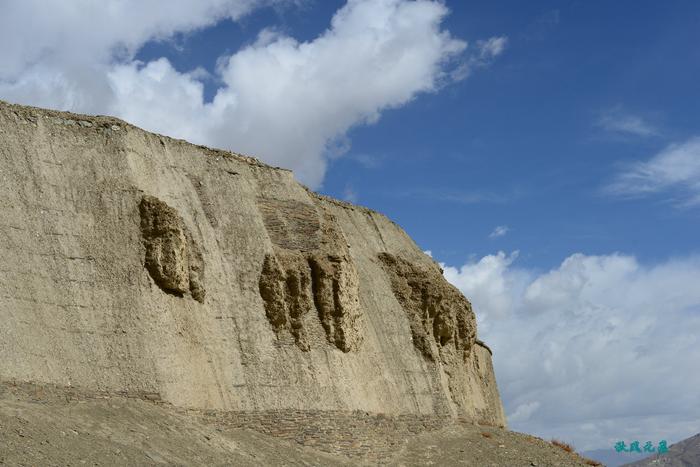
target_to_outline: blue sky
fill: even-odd
[[[449,3],[452,13],[446,23],[456,36],[468,39],[503,34],[509,35],[508,50],[490,67],[433,95],[423,96],[398,111],[387,112],[377,125],[352,130],[352,153],[375,158],[379,167],[367,171],[351,157],[339,159],[330,169],[322,191],[342,197],[346,185],[352,187],[358,201],[385,212],[404,226],[420,245],[447,262],[464,261],[469,254],[484,255],[496,249],[521,250],[524,264],[549,269],[574,250],[600,254],[618,251],[634,254],[651,262],[697,250],[698,211],[673,209],[667,193],[634,201],[615,199],[599,193],[623,164],[651,157],[668,144],[698,134],[700,48],[691,45],[700,43],[700,9],[696,2],[685,2],[685,8],[652,8],[652,2],[607,2],[604,10],[601,2],[487,2],[467,7],[464,2]],[[597,125],[602,115],[615,112],[643,119],[659,133],[643,137],[606,130]],[[509,225],[508,234],[496,240],[487,236],[496,225]]]
[[[533,267],[550,269],[575,250],[598,254],[625,252],[649,262],[698,251],[696,235],[700,228],[697,210],[677,209],[668,193],[641,199],[618,199],[601,192],[617,172],[628,163],[649,158],[669,144],[698,134],[700,48],[691,46],[700,42],[700,9],[695,1],[675,2],[673,9],[654,2],[502,2],[447,2],[451,12],[442,24],[456,37],[469,41],[503,34],[509,38],[507,50],[492,65],[465,80],[447,85],[438,92],[422,95],[399,109],[385,111],[377,124],[353,128],[348,134],[350,150],[330,165],[319,191],[340,198],[349,198],[380,211],[398,221],[423,248],[432,250],[442,261],[459,262],[500,249],[521,251],[520,263]],[[201,66],[214,74],[217,58],[251,42],[260,30],[272,25],[301,41],[312,40],[327,28],[332,17],[344,1],[309,2],[300,8],[262,8],[239,22],[225,21],[203,31],[145,45],[136,56],[144,62],[165,56],[182,72]],[[650,134],[610,130],[600,123],[606,119],[638,118],[648,127]],[[487,237],[498,225],[508,225],[508,234],[496,239]],[[211,100],[218,84],[215,80],[206,80],[206,99]]]
[[[700,253],[697,240],[700,222],[700,3],[693,1],[509,1],[487,2],[384,0],[325,1],[315,0],[180,0],[164,10],[161,3],[128,1],[107,9],[74,4],[10,1],[0,8],[0,40],[7,45],[0,54],[0,99],[90,113],[112,113],[153,131],[254,155],[273,164],[293,168],[301,181],[323,193],[374,208],[397,222],[445,268],[446,276],[472,300],[479,318],[480,334],[494,347],[497,376],[512,428],[566,439],[582,449],[605,448],[622,439],[677,440],[700,431],[700,395],[687,393],[699,384],[700,345]]]

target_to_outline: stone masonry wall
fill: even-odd
[[[453,419],[435,416],[424,416],[409,414],[390,416],[357,411],[353,412],[331,411],[279,411],[219,413],[212,411],[202,414],[207,421],[221,426],[250,429],[332,454],[338,454],[351,458],[374,462],[389,458],[406,443],[410,436],[430,431],[434,431],[456,423],[470,424],[474,422],[463,418]]]

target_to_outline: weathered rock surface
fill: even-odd
[[[259,287],[268,319],[278,335],[286,330],[293,336],[298,347],[304,351],[310,350],[309,338],[317,327],[315,319],[322,325],[328,342],[344,352],[357,350],[362,341],[363,323],[359,297],[359,279],[349,250],[349,246],[333,215],[319,203],[316,209],[308,205],[270,200],[260,200],[259,204],[267,230],[274,245],[274,253],[266,254],[260,278]]]
[[[482,392],[490,395],[485,398],[486,408],[476,408],[482,420],[489,420],[492,414],[497,414],[497,419],[504,419],[491,364],[490,358],[484,358],[483,349],[490,351],[482,342],[476,340],[476,319],[469,301],[453,286],[444,279],[441,269],[435,264],[425,264],[413,263],[389,253],[380,253],[379,258],[390,280],[392,291],[406,313],[411,329],[413,346],[428,360],[441,366],[447,378],[452,401],[456,406],[468,411],[472,402],[471,392],[464,388],[477,388]],[[471,352],[478,352],[482,355],[474,357]]]
[[[379,213],[314,194],[296,182],[289,171],[265,165],[252,158],[211,149],[149,133],[114,118],[82,116],[0,103],[0,328],[0,380],[22,381],[122,394],[155,394],[159,400],[184,408],[241,412],[286,411],[362,412],[387,416],[470,420],[505,426],[489,350],[478,342],[474,316],[468,301],[443,279],[435,262],[423,253],[399,227]]]
[[[184,224],[182,219],[175,210],[153,196],[144,196],[140,203],[141,227],[146,247],[145,266],[153,279],[164,291],[180,296],[185,293],[191,293],[192,297],[200,303],[204,302],[205,292],[203,284],[204,267],[201,254]]]

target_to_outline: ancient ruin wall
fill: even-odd
[[[154,394],[158,399],[183,407],[251,412],[278,411],[358,411],[395,416],[464,417],[500,424],[505,423],[488,350],[475,342],[476,330],[468,303],[440,277],[436,266],[398,226],[376,212],[316,195],[294,181],[291,172],[267,166],[251,158],[206,148],[140,130],[118,119],[75,115],[0,103],[0,300],[0,378],[130,394]]]
[[[315,317],[306,317],[307,313],[312,313],[323,327],[328,342],[344,352],[357,350],[362,341],[362,311],[360,307],[357,271],[349,252],[347,241],[339,228],[333,215],[320,204],[289,203],[266,199],[259,201],[265,225],[274,246],[274,251],[266,255],[259,282],[260,294],[263,299],[267,317],[278,336],[282,333],[289,332],[302,352],[310,350],[308,334],[313,331],[313,326],[309,326],[304,322]]]

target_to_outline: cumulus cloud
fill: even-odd
[[[487,309],[489,314],[496,318],[508,316],[515,305],[515,296],[520,294],[530,279],[527,271],[510,268],[518,255],[517,251],[509,255],[501,252],[495,255],[488,255],[473,263],[468,263],[458,268],[442,264],[446,279],[465,293],[467,297],[479,306],[480,312],[477,316],[480,326],[485,327],[490,325],[490,321],[482,321],[482,317],[487,316],[483,311]]]
[[[601,114],[595,124],[604,130],[620,134],[644,137],[653,136],[659,133],[658,129],[641,117],[624,111],[621,107],[616,107],[606,111]]]
[[[277,3],[290,3],[294,0],[172,0],[165,9],[158,0],[110,0],[99,2],[80,0],[65,2],[58,0],[8,0],[3,3],[0,18],[0,43],[4,44],[0,51],[0,98],[26,104],[93,113],[111,113],[116,100],[109,75],[115,65],[131,63],[138,50],[148,41],[172,39],[176,34],[189,33],[214,24],[224,19],[236,20],[256,8]]]
[[[540,402],[535,401],[521,404],[508,416],[509,423],[516,423],[525,421],[530,419],[533,414],[540,406]]]
[[[682,143],[670,145],[647,161],[639,162],[628,166],[626,170],[619,174],[606,190],[609,193],[624,196],[644,196],[656,193],[668,193],[682,206],[695,206],[700,205],[700,137],[694,137]]]
[[[673,259],[654,265],[641,265],[635,257],[618,254],[595,256],[575,254],[567,258],[556,268],[545,273],[516,267],[516,256],[500,252],[456,268],[443,265],[445,277],[471,299],[478,318],[480,336],[494,349],[495,370],[511,428],[571,441],[580,449],[611,448],[616,440],[679,440],[700,430],[700,394],[693,389],[700,385],[700,373],[696,371],[700,355],[700,289],[696,286],[700,273],[700,257]]]
[[[224,18],[237,19],[257,7],[275,2],[268,0],[170,0],[165,9],[159,0],[129,0],[96,2],[91,0],[76,0],[68,2],[57,0],[5,0],[2,5],[2,14],[0,18],[0,40],[2,44],[0,78],[4,80],[21,79],[28,69],[37,64],[57,66],[65,70],[75,65],[95,65],[107,63],[113,59],[131,57],[147,40],[168,38],[177,32],[189,32],[212,24]]]
[[[440,26],[448,11],[443,2],[432,0],[349,0],[333,17],[329,28],[312,41],[302,42],[269,28],[260,32],[256,41],[228,56],[220,57],[216,77],[221,85],[211,103],[204,100],[202,70],[176,70],[165,57],[144,64],[134,60],[135,54],[148,41],[166,39],[203,28],[225,19],[237,19],[254,9],[266,5],[296,3],[292,0],[176,0],[164,8],[156,1],[138,2],[134,0],[95,2],[84,0],[74,2],[10,0],[4,4],[0,27],[0,40],[5,45],[0,51],[0,97],[13,101],[82,112],[114,114],[150,130],[201,143],[255,155],[270,163],[292,168],[300,179],[315,188],[322,182],[328,158],[343,152],[350,145],[345,134],[352,126],[377,122],[383,110],[403,106],[421,93],[435,92],[451,80],[462,79],[469,73],[453,73],[467,64],[470,70],[487,64],[503,51],[507,39],[499,37],[476,42],[476,46],[467,50],[467,43],[453,37]]]
[[[489,234],[489,238],[496,238],[501,237],[507,234],[509,230],[508,226],[503,225],[501,226],[496,226],[493,231]]]

